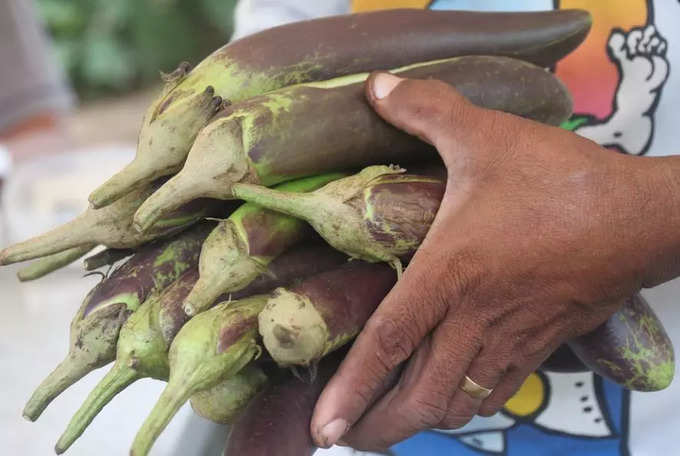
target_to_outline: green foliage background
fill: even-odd
[[[158,82],[159,71],[170,72],[180,62],[185,60],[195,64],[212,51],[227,42],[232,32],[233,9],[237,0],[37,0],[36,4],[47,28],[53,38],[56,55],[81,98],[90,98],[124,92]]]

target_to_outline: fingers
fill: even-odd
[[[416,347],[427,333],[432,329],[445,313],[445,304],[436,302],[435,298],[424,291],[422,285],[424,281],[423,273],[412,263],[405,272],[402,278],[381,304],[369,320],[336,373],[322,393],[317,403],[311,425],[312,436],[319,446],[328,447],[336,442],[354,422],[356,422],[379,393],[387,378],[399,365],[410,357]]]
[[[466,328],[462,328],[447,320],[434,331],[431,343],[421,345],[396,386],[381,399],[354,425],[343,439],[347,441],[355,448],[373,450],[386,448],[424,429],[439,427],[449,412],[449,405],[471,361],[479,351],[479,339],[470,333]],[[455,413],[471,418],[475,413],[481,401],[472,400],[457,404],[460,408]]]
[[[471,104],[451,86],[443,82],[435,80],[420,80],[404,79],[386,72],[374,72],[368,79],[366,85],[366,95],[376,112],[389,122],[408,133],[416,136],[440,149],[443,141],[452,136],[456,136],[456,132],[467,130],[466,126],[471,124],[471,115],[479,109]]]
[[[478,412],[479,416],[491,416],[498,412],[519,389],[525,380],[531,373],[535,371],[538,365],[531,367],[526,367],[522,369],[510,369],[494,389],[493,393],[481,403]]]
[[[494,391],[505,375],[507,370],[507,358],[499,355],[497,351],[485,346],[476,357],[471,362],[465,375],[476,384],[490,390]],[[449,404],[447,416],[442,421],[439,427],[446,429],[455,429],[463,426],[478,412],[480,407],[485,400],[483,397],[475,397],[459,388]],[[461,383],[465,381],[463,376]]]
[[[449,232],[455,226],[447,216],[438,214],[427,236],[416,253],[401,279],[380,305],[369,320],[336,373],[324,390],[317,402],[311,425],[312,436],[319,446],[327,447],[337,441],[364,413],[377,394],[389,373],[410,357],[413,352],[427,334],[444,319],[449,309],[466,299],[479,282],[476,260],[463,249],[465,240],[452,240]],[[459,333],[454,341],[460,340],[457,347],[464,347],[468,340],[475,340],[458,326]],[[450,376],[450,367],[443,368],[444,359],[436,363],[439,378]],[[450,348],[437,357],[459,352],[461,357],[467,352],[459,348],[455,350]],[[459,379],[454,379],[454,386],[458,385]],[[462,367],[468,366],[466,360]]]

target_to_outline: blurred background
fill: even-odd
[[[24,239],[71,219],[87,207],[86,194],[132,158],[138,131],[144,111],[160,88],[160,71],[171,72],[182,60],[194,64],[228,41],[232,33],[235,0],[1,0],[0,5],[0,198],[0,247]],[[19,267],[0,268],[0,298],[3,303],[3,315],[0,319],[0,445],[6,455],[52,454],[54,444],[79,405],[108,368],[99,369],[58,397],[35,424],[21,418],[23,406],[36,386],[66,354],[69,322],[86,294],[101,278],[83,277],[79,262],[35,282],[19,284],[15,276]],[[72,455],[127,454],[133,437],[163,388],[162,383],[147,379],[131,386],[103,411],[68,453]],[[223,439],[225,432],[215,432],[215,425],[198,418],[186,406],[158,441],[152,455],[211,454],[211,438]]]

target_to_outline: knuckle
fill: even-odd
[[[482,283],[482,276],[478,258],[474,253],[465,249],[461,249],[453,254],[449,255],[444,259],[445,265],[443,277],[440,277],[441,286],[437,287],[440,294],[439,299],[448,303],[453,299],[461,299],[473,293]]]
[[[409,416],[409,420],[412,426],[419,430],[429,428],[435,426],[443,420],[447,416],[446,402],[440,402],[427,398],[419,397],[413,399],[408,407],[410,411]]]
[[[406,329],[401,327],[391,318],[380,316],[375,318],[371,318],[364,329],[373,335],[375,346],[375,356],[381,367],[385,372],[389,372],[399,364],[407,359],[411,354],[416,346],[415,342]]]

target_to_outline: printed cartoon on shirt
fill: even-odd
[[[591,11],[593,23],[589,36],[579,48],[556,65],[554,71],[572,93],[575,114],[562,126],[603,145],[626,154],[644,155],[653,141],[655,110],[670,72],[670,66],[665,56],[668,45],[662,33],[655,27],[653,2],[644,0],[524,0],[520,1],[488,0],[481,2],[474,0],[354,0],[354,11],[390,7],[414,7],[448,10],[452,9],[485,10],[538,10],[578,8]],[[529,454],[628,455],[629,392],[589,372],[573,373],[538,372],[531,375],[519,391],[498,414],[490,418],[476,417],[462,429],[424,432],[391,448],[394,455],[454,454],[458,456],[477,455],[525,455]]]

